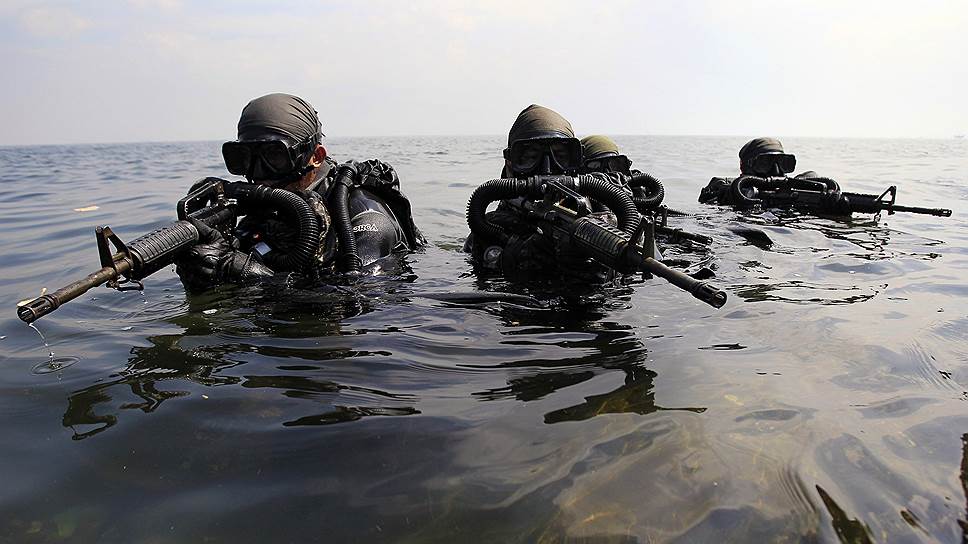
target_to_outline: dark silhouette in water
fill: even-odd
[[[352,291],[338,291],[330,293],[304,292],[298,297],[278,296],[288,288],[284,285],[264,286],[227,290],[238,304],[234,315],[224,318],[217,314],[207,317],[201,309],[211,304],[215,295],[209,294],[189,299],[194,311],[169,319],[170,323],[183,328],[185,332],[147,337],[150,347],[134,346],[126,366],[111,380],[97,383],[72,393],[62,423],[74,431],[73,439],[78,440],[95,435],[115,425],[120,413],[98,415],[96,405],[114,403],[111,392],[118,386],[125,387],[144,402],[119,404],[117,410],[139,409],[145,413],[155,412],[166,400],[190,396],[190,391],[163,389],[163,383],[177,384],[186,382],[213,387],[228,385],[257,388],[275,387],[297,396],[302,392],[336,392],[344,388],[340,384],[290,376],[233,376],[220,373],[241,363],[238,359],[239,354],[255,353],[268,357],[285,357],[292,351],[285,347],[255,346],[244,341],[244,320],[251,320],[248,329],[282,338],[304,338],[319,335],[336,336],[340,334],[340,320],[370,312],[372,307],[365,298]],[[299,358],[322,361],[370,355],[366,351],[347,349],[329,349],[316,352],[300,350]],[[193,338],[212,339],[227,330],[240,333],[234,342],[189,348]],[[346,418],[359,419],[352,410],[347,410]],[[78,427],[94,425],[93,429],[78,431]]]
[[[962,456],[960,470],[960,480],[966,503],[966,517],[957,521],[963,532],[962,538],[962,542],[968,542],[968,433],[962,435],[961,439],[962,443]]]
[[[235,315],[214,314],[208,318],[198,310],[169,320],[185,330],[181,333],[148,337],[150,347],[133,346],[127,365],[110,381],[97,383],[72,393],[62,423],[73,430],[75,440],[91,437],[117,424],[122,410],[156,411],[166,400],[188,397],[192,392],[164,386],[188,382],[211,387],[234,385],[255,389],[279,389],[286,397],[311,399],[320,395],[360,392],[387,401],[383,406],[333,405],[328,410],[300,415],[281,422],[285,426],[322,425],[351,421],[370,416],[419,415],[415,397],[345,384],[317,376],[295,375],[291,372],[320,369],[306,364],[279,366],[280,374],[248,373],[241,377],[225,371],[244,363],[238,358],[247,352],[274,359],[296,356],[301,360],[324,362],[393,354],[335,347],[313,350],[251,345],[243,340],[240,318],[251,319],[251,331],[270,331],[279,338],[339,337],[341,320],[374,310],[367,298],[350,291],[314,295],[314,299],[277,296],[282,285],[264,292],[264,286],[232,290],[238,306]],[[572,333],[591,334],[593,338],[555,343],[558,347],[577,350],[579,356],[551,359],[532,358],[502,362],[498,367],[528,369],[508,380],[506,387],[472,393],[485,401],[512,398],[528,402],[591,379],[604,372],[623,371],[625,384],[612,392],[588,397],[584,403],[545,414],[545,423],[584,420],[600,414],[629,412],[643,415],[662,410],[685,410],[700,413],[704,408],[668,408],[656,405],[652,391],[656,374],[646,367],[647,349],[629,327],[603,320],[618,295],[627,294],[629,288],[590,287],[566,298],[548,299],[549,291],[537,292],[538,297],[512,292],[400,293],[397,304],[413,298],[427,298],[455,306],[480,307],[501,318],[508,330],[504,342],[520,345],[512,336]],[[115,413],[98,413],[98,405],[111,406],[115,401],[111,392],[119,385],[143,401],[118,404]],[[233,342],[193,347],[192,338],[209,338],[227,333],[236,338]],[[192,299],[200,308],[212,302],[204,296]],[[478,281],[493,288],[503,285]],[[261,308],[259,312],[244,309]]]
[[[622,289],[586,286],[585,292],[572,293],[569,297],[556,299],[544,308],[532,308],[514,305],[500,305],[492,308],[492,313],[501,317],[510,330],[505,333],[510,336],[579,333],[592,334],[590,339],[556,342],[551,344],[561,348],[576,349],[581,354],[574,357],[549,359],[535,358],[501,363],[502,368],[528,369],[526,373],[515,373],[505,387],[474,393],[480,398],[490,400],[512,397],[522,401],[538,400],[556,391],[585,382],[604,372],[619,371],[625,374],[625,383],[614,391],[587,397],[584,403],[546,413],[544,423],[585,420],[601,414],[616,413],[635,413],[643,415],[662,410],[684,410],[702,413],[705,408],[666,408],[655,404],[653,390],[656,373],[646,367],[648,352],[645,346],[628,326],[601,320],[608,313],[602,299],[622,294]],[[512,339],[504,342],[520,344]],[[507,287],[520,290],[518,286]]]
[[[851,518],[823,488],[818,485],[816,489],[821,499],[832,519],[832,524],[837,535],[841,542],[856,544],[868,544],[873,542],[870,533],[870,529],[860,521],[855,518]]]

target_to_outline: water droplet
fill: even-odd
[[[28,327],[29,327],[36,331],[41,338],[43,342],[45,347],[49,352],[50,361],[53,361],[54,357],[54,353],[50,349],[49,345],[45,337],[41,331],[36,327],[34,323],[28,323]]]
[[[74,357],[61,357],[53,358],[53,357],[49,360],[35,365],[32,369],[32,374],[47,374],[57,372],[74,364],[81,359]]]

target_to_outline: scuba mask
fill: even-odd
[[[285,139],[272,139],[225,142],[222,146],[223,159],[229,172],[235,175],[240,175],[252,180],[286,182],[298,179],[312,168],[308,165],[310,155],[314,152],[319,139],[317,135],[302,142],[291,144]]]
[[[561,174],[574,174],[580,169],[582,155],[582,147],[580,141],[575,138],[549,137],[515,140],[504,152],[504,157],[510,162],[512,173],[516,175]]]
[[[626,155],[609,155],[598,157],[585,160],[584,165],[584,171],[589,172],[614,173],[621,173],[627,175],[631,175],[631,167],[632,161],[628,159]]]
[[[793,172],[796,166],[796,159],[794,155],[782,153],[762,153],[744,161],[745,171],[758,175],[773,176],[781,176]]]

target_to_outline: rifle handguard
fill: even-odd
[[[628,273],[639,271],[651,273],[690,293],[694,297],[716,308],[722,307],[727,299],[727,293],[705,282],[697,280],[680,271],[673,269],[650,257],[645,257],[630,241],[628,235],[610,225],[586,216],[576,220],[570,229],[572,238],[578,247],[585,250],[591,258],[622,273]]]
[[[630,242],[628,235],[615,227],[597,220],[593,220],[586,216],[575,220],[572,230],[572,238],[577,246],[588,252],[590,257],[608,267],[623,273],[635,272],[624,259],[625,252]]]
[[[194,245],[198,240],[199,234],[194,225],[187,221],[177,221],[136,239],[128,244],[128,248],[134,261],[134,265],[131,270],[130,279],[139,280],[151,275],[172,262],[176,255],[185,249]]]

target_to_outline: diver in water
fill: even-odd
[[[620,154],[618,147],[609,137],[601,135],[592,135],[581,139],[583,159],[580,173],[585,174],[597,173],[608,174],[616,173],[631,176],[631,161],[624,155]],[[593,208],[597,211],[603,211],[601,204],[593,203]]]
[[[665,190],[660,180],[651,175],[632,168],[632,161],[623,153],[612,139],[603,135],[591,135],[581,139],[583,150],[583,166],[581,172],[585,174],[599,173],[608,175],[618,182],[626,183],[631,191],[636,208],[644,216],[651,218],[656,238],[667,248],[674,244],[688,250],[693,246],[687,242],[698,243],[700,248],[706,247],[712,240],[706,236],[689,232],[666,225],[670,216],[688,216],[688,213],[669,208],[663,204]],[[654,250],[655,255],[661,255],[657,245]],[[673,259],[678,263],[689,263],[680,259]]]
[[[528,218],[526,198],[521,197],[499,201],[497,209],[486,214],[486,221],[511,234],[506,244],[498,244],[493,240],[484,240],[472,231],[463,249],[470,253],[476,265],[484,270],[497,271],[512,279],[559,278],[585,283],[600,283],[616,277],[613,271],[590,259],[568,240],[540,228]],[[571,124],[557,112],[539,105],[531,105],[519,113],[509,132],[507,148],[503,152],[505,160],[502,177],[523,180],[535,176],[559,175],[576,176],[582,173],[582,144],[576,137]],[[589,198],[586,202],[594,215],[613,225],[617,222],[614,213]],[[620,178],[597,172],[596,176],[627,189]]]
[[[312,244],[315,250],[308,275],[314,280],[339,272],[378,272],[381,259],[415,250],[426,243],[412,219],[410,202],[400,190],[398,177],[390,165],[376,160],[340,165],[330,157],[322,143],[323,134],[316,110],[306,101],[293,95],[277,93],[254,99],[243,108],[238,125],[238,139],[222,145],[223,158],[229,173],[244,176],[249,182],[293,192],[309,204],[319,236]],[[299,236],[301,227],[276,209],[250,209],[232,232],[222,232],[199,221],[191,220],[199,232],[200,242],[176,261],[176,271],[187,289],[200,290],[224,283],[244,283],[290,271],[292,260],[283,258],[304,242]]]
[[[658,210],[664,197],[664,189],[660,181],[654,177],[632,168],[632,161],[620,151],[616,143],[609,136],[599,135],[591,135],[581,139],[583,158],[581,173],[585,174],[598,173],[607,174],[620,181],[633,181],[616,178],[613,174],[620,174],[628,179],[635,175],[637,179],[629,187],[637,207],[643,215]]]
[[[786,153],[780,141],[776,139],[763,137],[750,140],[739,151],[740,176],[750,176],[760,178],[782,178],[793,172],[796,166],[796,159],[794,155]],[[735,178],[714,177],[701,191],[699,202],[709,204],[719,204],[726,205],[741,204],[730,189]],[[833,180],[819,176],[816,171],[806,171],[792,178],[796,180],[815,181],[829,189],[839,190],[839,185]]]
[[[793,177],[789,177],[796,167],[795,155],[785,153],[781,142],[772,138],[756,138],[743,146],[739,152],[741,175],[737,178],[712,178],[707,186],[702,189],[699,198],[700,203],[728,205],[741,209],[751,209],[755,208],[793,210],[803,213],[832,217],[848,217],[855,213],[866,213],[879,214],[885,210],[889,215],[900,212],[949,217],[953,212],[949,209],[901,205],[896,203],[897,186],[893,185],[880,193],[867,194],[842,191],[838,182],[831,178],[819,176],[815,171],[807,171]]]
[[[599,135],[589,135],[580,140],[583,150],[583,156],[582,173],[598,172],[609,173],[615,172],[630,175],[634,172],[631,168],[632,162],[627,156],[621,153],[616,143],[609,136]]]
[[[542,231],[528,219],[522,208],[525,199],[517,198],[510,200],[501,200],[496,210],[485,214],[488,221],[514,234],[505,246],[492,245],[471,231],[463,249],[471,255],[476,265],[486,270],[503,273],[507,277],[526,278],[534,276],[556,276],[568,271],[576,273],[594,267],[597,276],[606,271],[557,243],[552,233]],[[508,134],[507,147],[502,151],[505,159],[501,177],[523,179],[537,175],[577,175],[580,169],[582,156],[581,145],[570,123],[558,113],[543,106],[532,104],[519,113]]]

